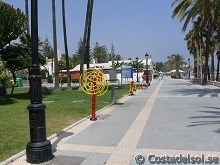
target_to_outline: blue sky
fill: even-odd
[[[173,20],[171,17],[172,11],[171,5],[174,0],[94,0],[93,17],[92,21],[91,42],[91,48],[93,48],[96,42],[106,46],[110,52],[112,40],[117,54],[121,54],[125,59],[138,57],[143,59],[146,52],[152,56],[153,61],[166,61],[166,57],[174,53],[179,53],[187,60],[190,56],[187,50],[185,40],[184,42],[185,33],[181,32],[182,24],[177,19]],[[84,29],[87,0],[66,0],[66,14],[68,38],[69,54],[73,54],[75,52],[80,36],[82,39]],[[39,4],[39,35],[43,40],[47,36],[52,46],[52,33],[51,0],[38,0]],[[64,51],[61,10],[61,0],[56,0],[57,20],[57,27],[58,47],[63,53]],[[24,12],[25,0],[2,0],[5,2],[21,8]]]

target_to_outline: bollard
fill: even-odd
[[[134,81],[132,80],[130,84],[130,88],[129,93],[130,95],[134,95],[134,91],[136,91],[136,89]]]

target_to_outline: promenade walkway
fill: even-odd
[[[76,125],[71,126],[65,133],[51,140],[53,144],[55,158],[47,164],[52,165],[108,165],[128,165],[139,164],[150,164],[149,160],[154,162],[155,158],[150,159],[149,156],[154,155],[161,157],[165,155],[172,156],[180,156],[180,154],[187,156],[198,156],[202,157],[215,156],[220,158],[220,142],[219,138],[220,134],[220,88],[213,86],[208,86],[193,85],[187,80],[178,80],[166,78],[162,81],[154,81],[146,90],[140,90],[133,96],[126,96],[119,101],[124,104],[118,105],[110,106],[101,111],[97,114],[98,120],[94,122],[86,119]],[[15,165],[19,164],[23,165],[27,164],[25,161],[25,155],[10,164]]]

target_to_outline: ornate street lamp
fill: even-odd
[[[146,84],[150,85],[147,83],[149,83],[148,76],[148,60],[149,56],[147,52],[145,55],[146,63]]]
[[[46,131],[45,116],[45,112],[46,106],[42,102],[42,92],[41,79],[39,63],[38,46],[38,0],[31,0],[31,43],[32,61],[32,65],[30,69],[29,70],[29,82],[30,86],[29,90],[30,96],[30,103],[27,108],[29,112],[30,135],[30,142],[27,144],[26,149],[26,160],[29,164],[30,163],[36,164],[45,162],[51,160],[53,157],[52,150],[52,146],[50,141],[46,139]]]
[[[137,75],[137,82],[139,82],[138,75],[139,66],[138,65],[138,59],[140,58],[136,57],[136,63]]]
[[[190,79],[190,59],[188,59],[188,79]]]

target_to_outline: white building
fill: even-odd
[[[54,71],[54,59],[50,59],[46,58],[46,63],[43,67],[42,65],[41,67],[42,70],[47,70],[49,73],[49,75],[53,75]],[[61,54],[62,55],[60,50],[57,50],[58,60],[59,62],[61,58]]]

